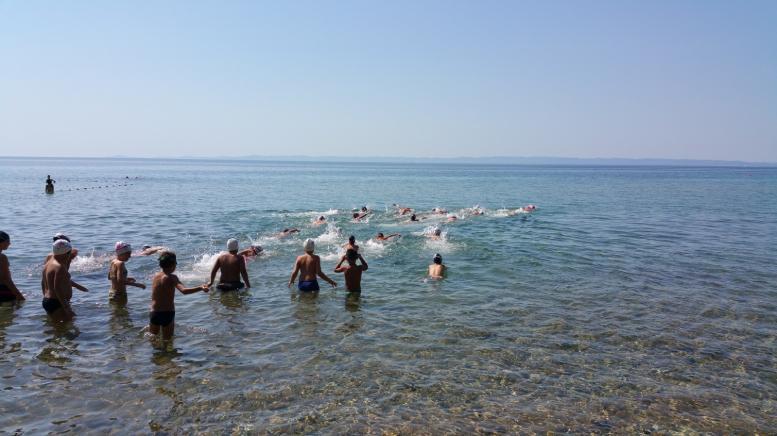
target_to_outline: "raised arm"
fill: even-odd
[[[364,258],[363,258],[361,254],[359,254],[359,259],[363,267],[363,269],[361,270],[365,271],[368,269],[368,265]]]
[[[343,262],[346,260],[346,256],[344,254],[334,269],[335,274],[336,273],[340,273],[343,272],[348,268],[343,268],[341,267]]]
[[[247,288],[251,288],[250,281],[247,272],[246,268],[245,259],[241,256],[239,257],[240,269],[240,273]]]
[[[12,279],[10,271],[9,263],[5,255],[0,255],[0,270],[1,274],[4,279],[2,282],[7,288],[11,290],[15,295],[18,300],[25,300],[24,296],[18,289]]]
[[[291,287],[297,276],[299,272],[300,268],[300,261],[299,256],[295,262],[295,265],[290,278],[289,280],[288,287]]]
[[[216,261],[212,269],[209,282],[207,284],[209,288],[213,283],[215,279],[215,277],[217,273],[221,267],[220,260],[220,256]]]

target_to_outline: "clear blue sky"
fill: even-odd
[[[379,1],[208,2],[204,1],[124,2],[0,1],[0,155],[102,156],[107,155],[172,155],[535,156],[722,159],[777,162],[777,1],[490,1]]]

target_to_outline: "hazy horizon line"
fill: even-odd
[[[242,154],[238,155],[112,155],[63,156],[52,155],[40,156],[10,155],[0,155],[0,159],[88,159],[92,160],[107,159],[140,160],[234,160],[243,159],[261,161],[277,161],[332,162],[419,163],[485,163],[509,165],[521,164],[534,165],[583,165],[588,164],[611,165],[658,165],[673,166],[680,165],[703,166],[757,166],[762,167],[777,166],[777,162],[709,159],[673,158],[640,158],[600,157],[586,158],[582,157],[514,156],[507,155],[495,156],[420,157],[404,156],[357,156],[317,155],[272,155]]]

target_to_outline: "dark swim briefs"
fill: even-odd
[[[165,327],[172,323],[175,317],[175,311],[150,311],[150,324]]]
[[[42,302],[42,306],[49,315],[58,309],[63,308],[59,300],[55,298],[43,298]]]
[[[221,290],[222,291],[231,291],[243,289],[245,285],[241,282],[240,281],[236,281],[234,282],[222,282],[217,285],[217,289]]]
[[[299,291],[308,292],[319,291],[320,289],[317,280],[309,280],[307,281],[300,281],[298,285],[298,287]]]
[[[16,295],[4,284],[0,284],[0,302],[6,302],[15,301],[16,299]]]

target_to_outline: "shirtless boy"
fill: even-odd
[[[58,322],[65,322],[71,320],[76,316],[70,305],[70,301],[72,297],[72,288],[70,276],[68,269],[71,258],[71,252],[72,248],[70,242],[61,239],[54,242],[52,247],[53,253],[51,260],[47,262],[44,266],[42,277],[42,288],[43,296],[42,305],[44,309],[53,321]]]
[[[159,257],[159,265],[162,271],[156,273],[152,282],[152,299],[150,309],[150,316],[149,330],[151,334],[158,335],[161,328],[162,340],[166,341],[171,339],[174,333],[174,328],[175,308],[174,301],[176,289],[183,294],[192,294],[200,291],[208,292],[209,288],[205,285],[189,288],[185,288],[177,276],[173,274],[177,265],[177,261],[175,253],[171,252],[163,252]]]
[[[127,299],[126,287],[131,286],[143,289],[147,288],[144,284],[136,282],[135,278],[129,277],[126,267],[126,262],[130,259],[132,248],[130,244],[120,241],[115,244],[116,257],[111,263],[109,268],[108,277],[111,282],[111,288],[109,291],[109,300],[126,303]]]
[[[317,276],[329,283],[332,287],[336,287],[337,283],[329,278],[322,272],[320,262],[320,257],[314,254],[315,245],[313,239],[307,239],[304,244],[304,248],[305,254],[297,257],[292,274],[288,283],[290,288],[299,274],[298,290],[304,292],[315,292],[320,290],[317,280]]]
[[[78,254],[78,250],[72,247],[72,243],[69,237],[60,232],[53,236],[53,242],[60,240],[64,240],[71,244],[70,260],[67,264],[68,270],[72,261],[72,260],[76,258]],[[83,292],[88,292],[87,288],[77,283],[71,279],[71,286]],[[52,259],[54,255],[53,253],[49,253],[44,261],[44,265]]]
[[[4,302],[19,301],[25,300],[24,296],[16,286],[12,279],[10,269],[9,262],[6,256],[2,252],[8,249],[10,245],[10,237],[5,231],[0,231],[0,303]]]
[[[446,272],[447,268],[443,263],[442,265],[442,257],[438,252],[433,259],[433,264],[429,265],[428,270],[428,274],[431,278],[438,279],[443,278]]]
[[[220,269],[221,275],[217,289],[224,291],[229,291],[238,290],[246,287],[250,288],[250,282],[247,273],[245,261],[244,257],[238,253],[239,245],[237,239],[229,239],[227,243],[227,248],[228,252],[220,255],[217,259],[211,272],[210,280],[207,284],[208,288],[213,284],[216,274]],[[239,281],[242,276],[244,282]]]
[[[349,249],[334,269],[334,272],[344,274],[347,292],[361,292],[361,282],[362,272],[368,270],[368,265],[362,256],[352,249]],[[347,266],[342,266],[343,262],[347,260],[348,264]],[[359,260],[361,263],[357,265],[356,260]]]

